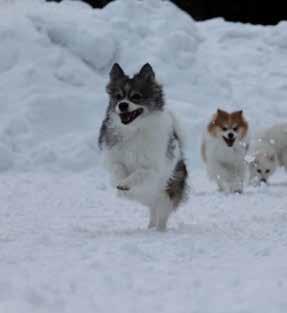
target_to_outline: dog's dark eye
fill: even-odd
[[[265,172],[265,173],[269,174],[267,173],[270,173],[270,169],[266,169]]]
[[[226,127],[222,127],[223,132],[224,131],[227,131],[229,129]]]
[[[260,175],[262,171],[261,170],[261,169],[257,169],[257,171]]]
[[[131,98],[131,100],[137,102],[141,100],[142,98],[142,96],[140,94],[136,93],[137,94],[133,94]]]
[[[115,95],[115,99],[118,101],[122,99],[123,97],[121,93],[116,93]]]
[[[238,131],[238,127],[236,126],[237,127],[233,127],[233,131],[237,132]]]

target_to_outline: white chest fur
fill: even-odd
[[[215,138],[208,135],[207,134],[206,141],[207,157],[207,161],[211,161],[211,160],[219,162],[229,163],[235,165],[237,164],[235,163],[243,163],[246,154],[248,141],[247,143],[245,140],[238,141],[233,145],[235,146],[229,147],[225,144],[221,138]]]
[[[167,149],[169,140],[173,130],[173,120],[170,113],[165,111],[155,113],[137,122],[136,120],[134,125],[121,125],[116,128],[120,138],[119,143],[108,149],[105,152],[109,167],[113,167],[113,165],[121,165],[125,170],[125,175],[128,176],[139,169],[143,169],[154,172],[156,179],[158,179],[162,182],[166,182],[172,173],[176,163],[180,156],[180,150],[177,142],[174,151],[174,158],[170,160],[167,156]],[[113,176],[113,169],[111,173]]]

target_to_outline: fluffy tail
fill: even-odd
[[[187,197],[187,184],[188,172],[184,160],[179,160],[175,168],[172,176],[169,180],[166,189],[166,191],[173,204],[175,210]]]

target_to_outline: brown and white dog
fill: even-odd
[[[206,164],[208,174],[210,178],[216,182],[220,191],[229,192],[242,192],[246,173],[246,166],[245,157],[249,143],[248,129],[249,129],[248,123],[245,118],[242,111],[236,111],[231,113],[218,109],[216,113],[213,116],[206,129],[202,143],[201,150],[203,159]]]

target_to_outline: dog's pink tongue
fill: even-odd
[[[129,122],[130,118],[130,113],[123,113],[120,115],[121,119],[121,120],[123,124],[127,124]]]

